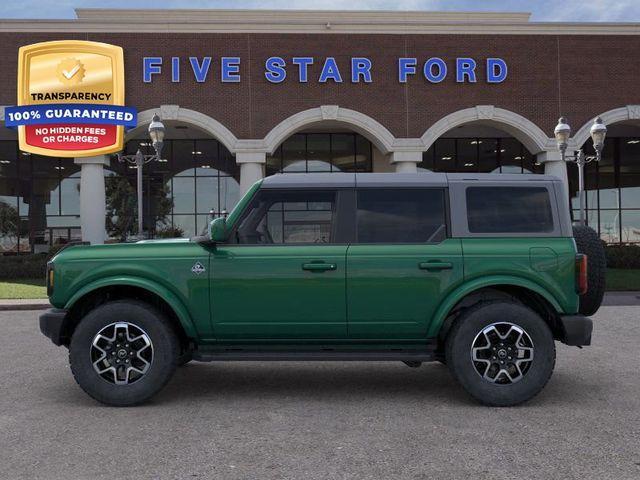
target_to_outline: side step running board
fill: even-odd
[[[226,350],[200,352],[196,351],[193,355],[193,360],[206,362],[215,361],[391,361],[414,362],[428,362],[437,360],[435,351],[425,350],[398,350],[376,351],[338,351],[334,350],[320,351],[255,351],[230,349]]]

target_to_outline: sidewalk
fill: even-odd
[[[26,299],[0,300],[0,311],[33,310],[44,310],[52,307],[49,303],[48,299]],[[602,306],[640,306],[640,291],[633,291],[629,292],[606,292]]]

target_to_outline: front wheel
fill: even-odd
[[[72,372],[77,383],[91,397],[103,403],[114,406],[132,406],[146,401],[159,391],[170,379],[178,362],[179,344],[171,325],[164,315],[149,305],[137,301],[123,300],[104,304],[91,311],[80,322],[73,334],[69,349],[69,359]]]
[[[524,305],[502,301],[482,303],[470,309],[459,318],[447,337],[445,346],[446,362],[452,374],[468,393],[481,403],[490,406],[513,406],[529,400],[541,391],[548,381],[554,369],[556,352],[553,336],[545,321],[536,313]]]

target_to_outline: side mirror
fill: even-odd
[[[226,222],[226,218],[220,217],[213,220],[210,224],[209,232],[210,240],[213,242],[223,242],[226,240],[227,232]]]

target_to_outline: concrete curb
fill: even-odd
[[[10,299],[8,300],[0,300],[0,311],[10,311],[33,310],[42,310],[52,308],[52,306],[47,299]]]

